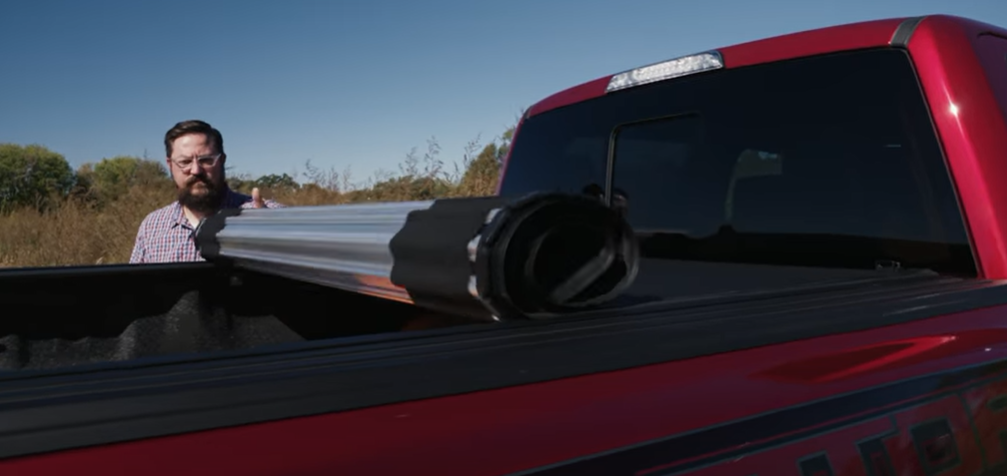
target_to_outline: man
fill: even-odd
[[[233,192],[227,185],[224,172],[226,157],[221,133],[204,121],[191,120],[178,123],[165,134],[166,163],[177,190],[177,201],[149,214],[141,223],[129,263],[160,263],[204,260],[196,249],[192,234],[200,220],[224,208],[278,208],[283,206],[271,200],[263,200],[256,187],[250,196]]]

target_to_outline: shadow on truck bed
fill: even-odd
[[[396,331],[415,324],[424,314],[413,306],[270,276],[221,270],[208,263],[157,265],[26,269],[0,272],[0,288],[4,309],[0,327],[0,370],[50,368],[106,361],[121,361],[162,354],[219,351],[336,337]]]

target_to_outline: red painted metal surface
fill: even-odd
[[[1007,84],[1007,31],[998,28],[999,33],[991,32],[980,34],[975,44],[977,54],[985,72],[985,77],[997,98],[1000,109],[1007,114],[1007,87],[1002,86]]]
[[[888,45],[895,31],[904,18],[895,18],[835,26],[778,36],[730,46],[718,49],[724,58],[726,69],[839,51]],[[608,82],[615,73],[572,87],[545,98],[528,109],[528,117],[554,109],[604,95]]]
[[[360,410],[57,453],[0,462],[0,474],[34,475],[59,474],[99,467],[103,476],[188,474],[287,475],[373,474],[454,475],[497,475],[540,466],[732,420],[914,376],[1007,357],[1005,341],[990,338],[1007,333],[1007,306],[962,313],[901,325],[583,377]],[[901,359],[884,352],[874,357],[874,365],[866,365],[862,350],[916,341],[927,348],[901,354]],[[826,360],[834,361],[816,373],[815,365]],[[990,397],[980,392],[974,399]]]
[[[596,79],[564,90],[554,94],[540,101],[528,109],[526,117],[530,117],[551,110],[604,95],[609,82],[613,74]]]
[[[916,66],[944,147],[948,162],[967,221],[982,276],[995,279],[1007,278],[1007,187],[1003,186],[1003,178],[1007,176],[1007,160],[1003,154],[1007,149],[1007,125],[998,101],[1007,87],[1007,81],[993,84],[984,79],[992,68],[985,67],[977,54],[981,34],[992,31],[1007,35],[1004,30],[970,20],[947,16],[931,16],[921,21],[909,43],[908,48]],[[1004,73],[994,71],[993,79],[1003,79]],[[1000,68],[1004,67],[1005,50],[1000,56]]]
[[[783,35],[730,46],[719,49],[723,57],[726,68],[734,68],[849,50],[879,47],[888,45],[894,33],[905,18],[894,18],[835,26]]]

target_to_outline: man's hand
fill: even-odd
[[[265,208],[264,200],[261,197],[260,192],[258,188],[253,188],[251,196],[252,196],[252,208]]]

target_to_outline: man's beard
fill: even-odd
[[[209,181],[206,177],[198,176],[192,176],[187,182],[185,186],[177,189],[179,203],[194,212],[202,214],[210,214],[216,211],[222,203],[224,196],[224,190],[219,186]],[[195,194],[192,188],[198,184],[203,184],[203,190]]]

